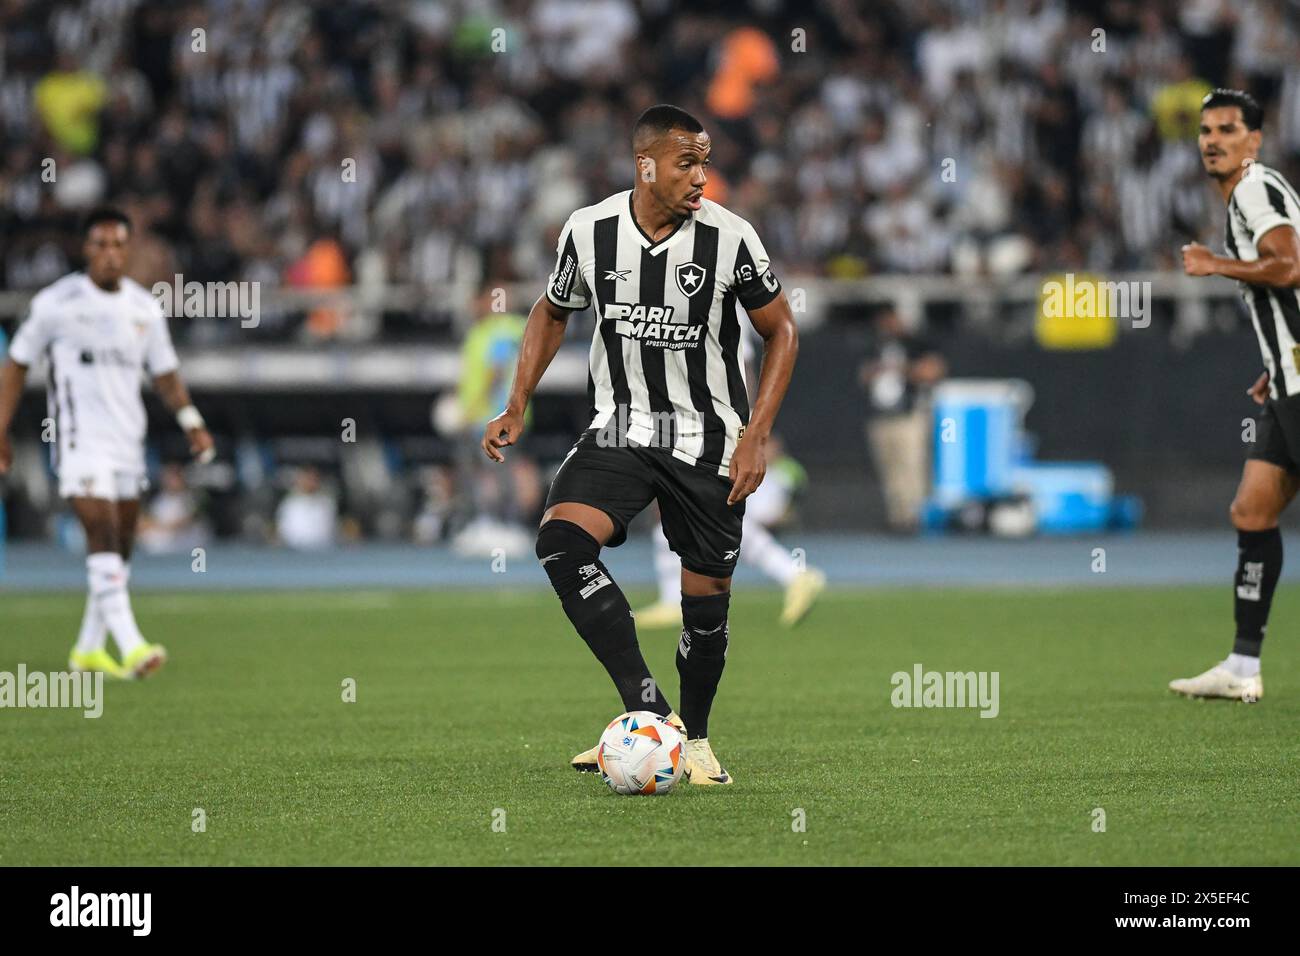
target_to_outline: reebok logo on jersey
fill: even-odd
[[[615,330],[617,334],[640,341],[644,344],[654,347],[676,348],[694,348],[701,343],[705,326],[701,324],[692,325],[685,319],[674,320],[674,306],[651,306],[614,302],[605,306],[604,319],[615,321]]]
[[[545,566],[549,562],[565,554],[565,552],[558,552],[540,559],[541,566]]]
[[[630,276],[632,270],[610,270],[605,273],[604,279],[607,281],[627,280]]]
[[[739,550],[740,549],[728,550],[724,552],[724,560],[729,561],[734,559],[738,556]]]

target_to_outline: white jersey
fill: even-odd
[[[161,306],[140,284],[123,278],[117,292],[108,292],[98,287],[83,273],[72,273],[35,294],[27,317],[15,334],[8,356],[28,368],[44,357],[47,362],[47,404],[55,425],[54,459],[56,470],[70,459],[98,462],[127,471],[143,471],[143,447],[147,422],[141,391],[143,371],[155,376],[175,371],[179,365]]]
[[[1257,245],[1264,235],[1281,225],[1300,229],[1300,202],[1290,184],[1275,170],[1255,162],[1235,186],[1229,200],[1225,244],[1228,254],[1242,261],[1256,261],[1259,257]],[[1300,394],[1300,371],[1296,362],[1300,351],[1300,293],[1296,289],[1238,282],[1242,297],[1250,311],[1259,342],[1264,365],[1270,374],[1270,392],[1276,400]]]

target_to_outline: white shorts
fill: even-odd
[[[58,470],[60,498],[81,497],[103,499],[113,501],[139,499],[149,487],[147,475],[143,468],[130,468],[111,461],[86,457],[67,456],[60,463]]]

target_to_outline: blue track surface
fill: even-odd
[[[808,563],[824,569],[833,583],[848,586],[891,586],[1093,587],[1178,584],[1219,584],[1228,589],[1236,558],[1235,539],[1230,529],[1221,532],[1149,533],[1008,541],[979,538],[903,538],[792,534],[781,539],[786,546],[804,548]],[[506,560],[504,572],[494,573],[490,559],[460,557],[447,550],[401,545],[365,545],[309,554],[265,548],[214,545],[208,549],[206,572],[194,573],[188,553],[171,556],[137,556],[133,563],[132,588],[157,590],[258,589],[492,588],[545,587],[548,581],[531,554]],[[10,544],[0,591],[85,590],[83,556],[47,545]],[[625,586],[650,585],[653,577],[649,540],[642,536],[602,555],[613,572]],[[767,579],[743,562],[735,581],[737,585],[762,584]],[[1096,548],[1105,549],[1105,573],[1092,571]]]

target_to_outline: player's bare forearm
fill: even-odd
[[[177,416],[178,423],[188,438],[191,451],[201,464],[211,461],[215,455],[215,443],[200,414],[193,406],[189,391],[177,370],[154,377],[153,381],[155,390],[169,411]]]
[[[1207,247],[1194,243],[1183,248],[1184,268],[1186,273],[1193,276],[1218,275],[1252,284],[1283,288],[1300,287],[1300,240],[1295,229],[1288,226],[1278,226],[1264,235],[1257,243],[1258,260],[1248,261],[1214,255]]]
[[[1300,285],[1300,260],[1284,259],[1273,257],[1262,258],[1255,261],[1243,261],[1225,257],[1214,256],[1212,264],[1213,273],[1232,279],[1246,282],[1251,284],[1282,288],[1291,288]]]
[[[746,438],[752,434],[764,441],[770,433],[791,379],[798,350],[798,330],[787,299],[783,291],[775,300],[759,309],[748,312],[755,329],[764,340],[764,351],[757,396],[746,429]]]
[[[782,293],[768,305],[752,310],[747,310],[754,328],[764,340],[764,351],[757,396],[744,432],[731,456],[729,471],[732,487],[727,500],[729,506],[742,501],[759,487],[766,473],[765,446],[791,378],[798,347],[797,328],[786,296]]]
[[[523,431],[525,410],[538,383],[563,342],[569,311],[556,306],[544,295],[539,298],[530,311],[521,343],[520,352],[506,409],[486,425],[481,444],[485,454],[497,463],[505,461],[500,449],[512,445]]]
[[[9,357],[0,369],[0,434],[7,434],[10,428],[18,406],[26,380],[27,368]]]
[[[9,357],[0,369],[0,475],[7,473],[11,464],[12,452],[9,436],[9,430],[19,402],[25,382],[27,369]]]
[[[192,403],[187,387],[181,378],[178,372],[174,371],[162,375],[156,376],[153,381],[155,391],[168,410],[174,414]]]
[[[520,352],[508,401],[508,409],[522,415],[540,379],[553,360],[564,338],[569,312],[554,305],[546,296],[541,295],[530,311],[521,344]]]

